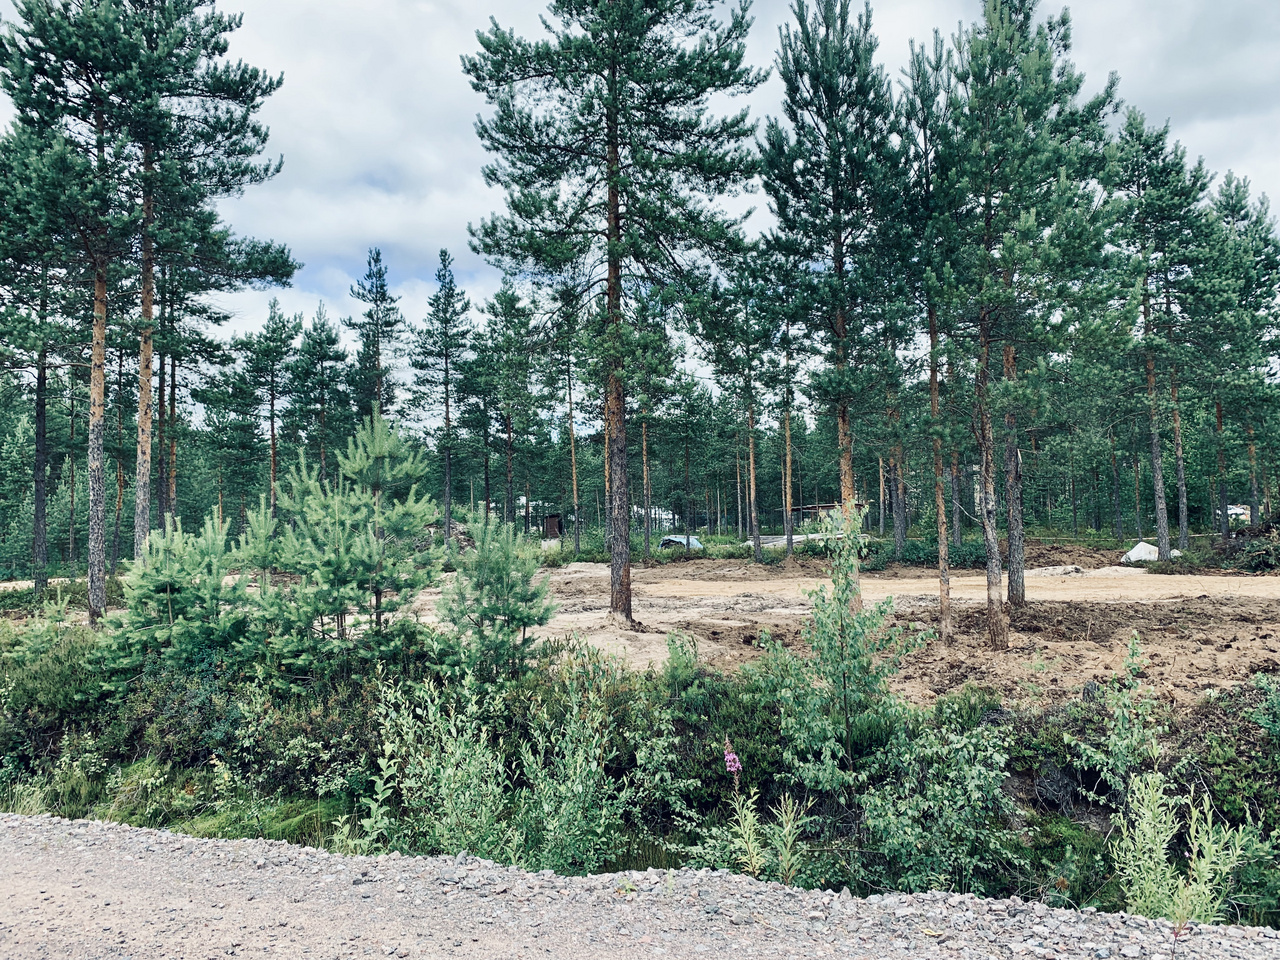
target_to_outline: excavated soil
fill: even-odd
[[[1121,669],[1131,635],[1137,631],[1148,663],[1143,678],[1159,695],[1180,703],[1193,703],[1210,689],[1231,687],[1261,672],[1280,673],[1280,577],[1157,575],[1138,569],[1100,564],[1115,557],[1043,551],[1035,554],[1036,561],[1057,561],[1053,568],[1028,570],[1026,607],[1012,612],[1009,650],[993,652],[986,642],[985,578],[969,570],[951,578],[955,629],[951,646],[932,638],[907,658],[895,684],[902,694],[922,705],[967,683],[989,688],[1011,702],[1051,703],[1077,696],[1088,681],[1102,681]],[[691,561],[635,569],[633,579],[635,627],[621,630],[608,614],[608,567],[575,562],[550,573],[558,610],[543,636],[577,635],[641,668],[665,661],[668,635],[679,631],[696,639],[701,660],[723,669],[734,669],[761,655],[761,640],[766,634],[789,646],[803,646],[802,631],[813,606],[809,594],[827,581],[823,565],[811,560],[765,567],[738,561]],[[868,603],[893,598],[896,622],[923,630],[937,629],[937,577],[917,568],[864,575],[863,594]],[[420,597],[416,612],[430,619],[438,590]],[[1065,574],[1060,569],[1090,558],[1092,567]]]

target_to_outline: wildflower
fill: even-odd
[[[724,756],[726,771],[733,776],[735,793],[738,791],[740,775],[743,768],[740,759],[734,751],[731,743],[726,735],[724,746]]]

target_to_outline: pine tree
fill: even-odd
[[[277,300],[273,298],[269,306],[269,314],[261,332],[247,336],[236,342],[241,354],[246,375],[257,385],[266,407],[268,426],[270,469],[270,487],[269,500],[271,512],[275,514],[276,486],[278,475],[278,447],[277,426],[280,412],[286,401],[290,384],[289,371],[295,359],[294,343],[301,332],[303,324],[302,316],[286,317]]]
[[[782,27],[777,66],[786,91],[782,110],[788,125],[769,120],[762,155],[764,184],[779,222],[779,231],[798,255],[821,273],[814,294],[813,331],[822,344],[828,371],[818,383],[823,400],[836,409],[842,501],[856,498],[850,404],[858,395],[860,386],[850,374],[855,346],[863,338],[858,329],[860,316],[882,292],[881,233],[897,200],[893,139],[894,117],[890,83],[874,57],[878,43],[872,31],[870,5],[852,22],[849,0],[816,0],[812,15],[805,0],[796,0],[792,7],[795,23]]]
[[[1202,162],[1188,170],[1182,146],[1168,143],[1169,128],[1150,128],[1141,112],[1130,110],[1119,136],[1109,184],[1124,201],[1111,238],[1127,259],[1125,266],[1131,274],[1134,306],[1140,319],[1137,347],[1145,377],[1158,553],[1161,560],[1170,560],[1172,547],[1165,494],[1162,439],[1163,408],[1156,379],[1165,367],[1172,383],[1177,374],[1177,346],[1183,324],[1180,317],[1188,305],[1188,284],[1198,253],[1206,241],[1207,224],[1202,205],[1210,181]],[[1175,422],[1175,452],[1178,480],[1180,549],[1187,549],[1187,493],[1180,424]]]
[[[509,280],[504,280],[504,284],[484,308],[487,324],[484,334],[487,346],[482,358],[488,369],[484,382],[491,397],[491,406],[498,419],[502,433],[505,469],[504,522],[514,524],[516,503],[515,468],[518,449],[523,447],[536,416],[536,401],[532,390],[533,358],[537,349],[534,339],[532,310],[521,298]]]
[[[454,449],[454,407],[456,403],[458,368],[467,348],[471,334],[468,318],[471,306],[464,292],[458,288],[452,269],[453,260],[447,250],[441,249],[440,264],[435,276],[437,288],[431,298],[428,316],[414,333],[410,362],[416,373],[414,384],[419,404],[437,405],[443,414],[443,428],[439,448],[443,454],[443,520],[446,541],[452,536],[452,461]]]
[[[81,268],[93,279],[88,430],[89,555],[88,590],[90,621],[96,624],[105,609],[106,570],[105,403],[108,289],[113,269],[127,249],[127,238],[135,233],[135,213],[125,192],[132,159],[126,146],[131,87],[129,71],[137,55],[114,3],[104,0],[61,0],[56,4],[25,0],[17,4],[18,19],[8,24],[0,45],[0,85],[13,101],[19,124],[34,135],[35,160],[27,196],[36,216],[48,225],[41,234],[61,237],[67,261],[78,255]]]
[[[201,246],[207,270],[237,277],[239,283],[258,278],[285,282],[296,267],[283,249],[272,251],[271,263],[252,264],[253,257],[209,258],[209,244],[200,237],[215,227],[207,206],[210,200],[237,195],[250,185],[268,180],[281,170],[281,162],[260,162],[269,131],[254,117],[283,81],[241,62],[227,62],[228,36],[242,25],[242,16],[218,13],[209,0],[128,0],[118,9],[136,56],[130,75],[128,131],[141,159],[135,174],[138,200],[141,210],[139,270],[140,303],[137,475],[135,486],[135,558],[141,561],[149,528],[153,418],[151,391],[157,266],[177,253]]]
[[[948,113],[952,65],[940,35],[935,32],[931,50],[913,45],[900,105],[906,159],[909,165],[907,208],[912,219],[913,253],[908,262],[914,267],[912,290],[918,306],[925,313],[929,346],[929,386],[940,599],[939,633],[944,643],[951,643],[951,625],[947,506],[944,490],[945,474],[943,448],[947,441],[942,409],[940,370],[943,349],[940,310],[940,278],[944,273],[952,246],[949,214],[955,207],[955,184],[943,164],[949,156],[952,127]]]
[[[394,408],[396,396],[394,379],[391,375],[391,363],[396,351],[404,318],[397,305],[399,299],[391,294],[387,278],[387,270],[378,247],[369,251],[366,275],[351,288],[351,296],[368,306],[362,317],[355,320],[349,319],[342,321],[359,336],[359,345],[352,387],[358,416],[368,419],[377,410],[388,416]]]
[[[609,451],[608,509],[612,522],[611,612],[630,622],[630,501],[626,423],[627,359],[633,354],[626,305],[629,281],[638,274],[648,283],[677,278],[708,251],[722,249],[733,240],[732,224],[704,202],[741,185],[754,167],[747,141],[753,131],[745,113],[715,119],[706,109],[713,95],[750,91],[763,77],[743,65],[749,21],[744,7],[733,8],[727,25],[714,21],[711,0],[556,0],[547,11],[548,38],[532,43],[496,25],[478,36],[482,52],[463,58],[464,71],[496,111],[476,124],[482,143],[496,158],[485,169],[486,181],[507,191],[507,210],[473,230],[476,249],[516,271],[530,271],[558,286],[572,281],[581,292],[603,290],[606,337],[598,338],[607,370],[605,405]]]
[[[1102,118],[1113,99],[1114,77],[1101,94],[1080,105],[1076,99],[1083,80],[1065,59],[1071,41],[1067,14],[1036,25],[1036,0],[987,0],[982,20],[963,32],[957,39],[955,92],[950,110],[955,123],[954,175],[969,188],[957,215],[957,244],[947,296],[956,315],[956,336],[972,347],[975,438],[981,462],[981,516],[987,559],[988,627],[993,648],[1007,647],[1008,623],[1001,592],[1002,573],[997,524],[996,459],[992,380],[1005,376],[1006,500],[1009,512],[1010,603],[1023,603],[1021,469],[1015,401],[1018,397],[1019,347],[1042,347],[1055,305],[1044,294],[1078,252],[1071,245],[1084,233],[1079,222],[1095,206],[1084,185],[1101,171]],[[1001,364],[993,370],[993,353],[1003,345]]]
[[[329,461],[343,440],[354,433],[356,424],[350,400],[341,376],[348,358],[340,343],[339,334],[321,303],[310,325],[303,330],[296,355],[288,367],[287,403],[283,417],[285,428],[295,444],[303,448],[318,466],[318,476],[321,483],[329,479]]]

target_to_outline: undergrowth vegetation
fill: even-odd
[[[101,632],[77,625],[57,599],[25,621],[0,620],[0,806],[22,812],[95,817],[219,836],[268,836],[362,852],[472,853],[536,869],[575,873],[644,866],[707,865],[792,884],[858,891],[949,889],[1137,911],[1176,920],[1280,921],[1276,834],[1280,827],[1280,688],[1268,677],[1179,715],[1146,694],[1136,636],[1121,675],[1066,705],[1027,714],[1006,710],[991,692],[966,686],[920,708],[891,693],[889,682],[903,657],[932,638],[891,626],[889,605],[863,608],[858,590],[860,538],[839,536],[856,517],[829,520],[831,585],[817,590],[799,648],[763,641],[766,654],[731,675],[705,666],[692,637],[672,635],[665,664],[641,672],[572,639],[534,641],[554,612],[536,548],[505,525],[472,520],[473,550],[441,549],[429,535],[435,507],[416,492],[417,461],[395,432],[374,419],[364,427],[327,483],[302,461],[284,483],[275,515],[263,504],[234,544],[216,515],[196,534],[175,527],[152,540],[147,560],[124,578],[125,611]],[[446,560],[455,571],[431,623],[414,597]]]

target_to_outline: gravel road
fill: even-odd
[[[1238,927],[1200,927],[1176,944],[1169,924],[1129,916],[1047,909],[1043,905],[939,893],[857,899],[828,892],[806,892],[712,871],[639,872],[582,878],[529,873],[473,858],[346,857],[278,842],[209,840],[97,822],[0,815],[0,958],[191,959],[233,956],[297,957],[540,958],[732,957],[736,960],[832,956],[890,960],[925,958],[1280,958],[1280,931]]]

